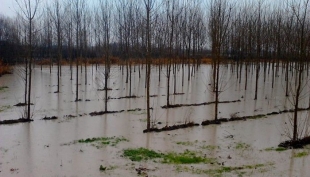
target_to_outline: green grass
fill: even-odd
[[[11,106],[9,105],[7,106],[1,106],[0,108],[0,112],[2,112],[6,110],[11,108]]]
[[[158,158],[162,158],[163,156],[163,154],[155,152],[155,151],[144,148],[140,148],[136,149],[128,149],[124,150],[123,155],[133,161],[138,161],[153,159]]]
[[[309,154],[309,152],[303,151],[304,152],[299,152],[294,154],[294,157],[298,158],[306,156],[310,155]]]
[[[238,142],[237,144],[236,142],[235,149],[241,150],[245,150],[250,148],[250,145],[242,142]]]
[[[4,91],[6,89],[10,87],[5,86],[1,86],[0,89],[0,91]]]
[[[278,147],[276,148],[272,147],[270,148],[266,148],[265,151],[275,151],[280,152],[288,150],[287,149],[283,147]]]
[[[266,164],[262,164],[246,165],[233,167],[231,166],[222,166],[218,168],[214,169],[202,170],[204,169],[192,169],[192,173],[197,174],[205,174],[209,176],[221,177],[222,176],[225,174],[235,172],[241,176],[246,174],[246,171],[244,170],[251,170],[260,169],[264,167],[267,167],[273,165],[272,163],[268,163]]]
[[[218,146],[210,145],[203,145],[205,146],[200,146],[201,149],[212,150],[214,150],[221,147]]]
[[[192,146],[195,144],[192,142],[186,141],[188,142],[176,142],[176,144],[186,146]]]
[[[288,150],[287,149],[283,147],[278,147],[274,150],[278,152],[284,151]]]
[[[196,152],[187,150],[182,153],[168,152],[170,153],[165,154],[164,158],[162,162],[164,163],[173,164],[189,164],[206,163],[214,163],[215,161],[215,159],[203,157],[199,156],[200,155]]]
[[[128,149],[124,150],[123,155],[123,156],[128,158],[133,161],[136,161],[149,160],[153,159],[154,162],[158,162],[170,164],[188,164],[207,163],[214,163],[215,159],[199,156],[200,154],[196,152],[187,150],[182,153],[177,153],[173,152],[163,153],[158,152],[144,148],[138,148],[136,149]],[[160,161],[154,160],[156,159],[160,159]]]

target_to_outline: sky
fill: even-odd
[[[15,11],[16,7],[15,2],[14,0],[0,0],[0,14],[11,17],[15,17],[13,16],[17,13]]]

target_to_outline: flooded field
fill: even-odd
[[[84,70],[79,76],[79,98],[83,101],[75,102],[76,79],[70,80],[70,71],[68,66],[62,66],[60,93],[54,93],[57,89],[57,67],[53,68],[51,74],[49,68],[36,66],[33,71],[33,83],[32,102],[33,122],[10,125],[0,125],[0,176],[27,176],[31,177],[48,176],[56,177],[93,176],[150,176],[154,177],[167,176],[272,176],[307,177],[310,173],[310,148],[285,150],[278,148],[278,144],[289,139],[286,135],[290,113],[274,114],[251,120],[229,122],[216,125],[200,126],[156,133],[143,133],[146,125],[145,70],[141,69],[141,79],[138,73],[138,65],[132,72],[131,94],[138,98],[121,98],[129,95],[130,82],[126,83],[126,70],[122,73],[119,66],[112,66],[108,87],[112,89],[108,93],[108,111],[115,111],[125,110],[123,112],[98,116],[89,116],[91,112],[104,110],[104,91],[97,91],[103,88],[104,82],[102,65],[97,70],[90,65],[87,69],[87,84],[85,84],[85,75]],[[236,116],[250,116],[281,111],[292,108],[291,97],[285,97],[285,84],[281,69],[275,78],[273,89],[271,74],[266,76],[265,82],[261,71],[258,88],[258,99],[254,101],[255,74],[248,72],[248,89],[244,89],[245,79],[243,70],[241,82],[229,65],[222,74],[223,90],[220,95],[220,101],[228,101],[241,100],[237,102],[219,104],[219,118],[230,118]],[[166,105],[166,67],[159,72],[159,67],[152,66],[151,95],[157,95],[151,98],[151,113],[152,121],[160,128],[189,122],[200,123],[214,118],[214,104],[166,109],[160,107]],[[177,73],[175,90],[177,94],[173,95],[173,74],[172,74],[170,96],[171,104],[190,104],[214,101],[214,94],[210,88],[212,71],[211,65],[201,65],[188,81],[186,68],[183,87],[181,68]],[[14,74],[6,75],[0,78],[0,120],[17,119],[22,117],[24,107],[15,107],[14,105],[24,100],[24,83],[16,68]],[[133,157],[134,153],[128,150],[146,150],[141,148],[152,150],[153,156],[144,158],[143,153],[138,157]],[[300,107],[308,107],[308,97],[300,101]],[[193,157],[200,163],[192,163],[186,161],[186,157]],[[43,117],[57,116],[57,120],[42,120]],[[299,116],[307,116],[308,111],[300,111]],[[157,77],[161,73],[161,82]]]

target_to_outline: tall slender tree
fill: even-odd
[[[19,7],[23,17],[26,22],[27,26],[27,30],[28,36],[27,36],[28,56],[26,60],[28,60],[28,73],[29,71],[27,78],[28,76],[28,90],[27,94],[28,98],[27,101],[27,119],[31,119],[31,108],[30,110],[31,103],[31,99],[32,79],[32,72],[33,52],[33,47],[34,27],[34,20],[38,11],[40,2],[40,0],[33,0],[35,1],[29,0],[15,0],[15,1]],[[26,88],[27,86],[27,81],[26,83]]]

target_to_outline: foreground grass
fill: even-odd
[[[128,158],[133,161],[137,162],[150,160],[161,163],[166,164],[171,164],[175,165],[175,171],[179,173],[185,172],[202,175],[218,177],[225,176],[233,173],[239,176],[250,176],[251,173],[257,172],[262,173],[267,171],[274,163],[259,164],[236,166],[230,166],[218,165],[217,160],[212,158],[208,158],[204,156],[200,152],[185,150],[184,152],[180,153],[173,152],[163,153],[148,149],[144,148],[137,148],[135,149],[125,149],[123,152],[123,156]],[[210,164],[209,169],[203,169],[195,168],[195,166],[189,166],[189,164],[202,164],[200,163]]]
[[[140,148],[136,149],[126,149],[123,151],[123,155],[133,161],[137,161],[148,160],[157,158],[161,158],[165,155],[164,154],[156,152],[155,151],[144,148]]]
[[[295,153],[294,156],[295,158],[299,158],[304,157],[309,155],[309,152],[303,151],[301,152]]]
[[[123,152],[123,156],[128,158],[133,161],[138,161],[156,159],[160,159],[161,164],[162,163],[171,164],[188,164],[207,163],[215,163],[215,159],[204,157],[201,156],[200,153],[193,151],[186,150],[182,153],[177,153],[173,152],[163,153],[158,152],[144,148],[138,148],[136,149],[125,149]]]

